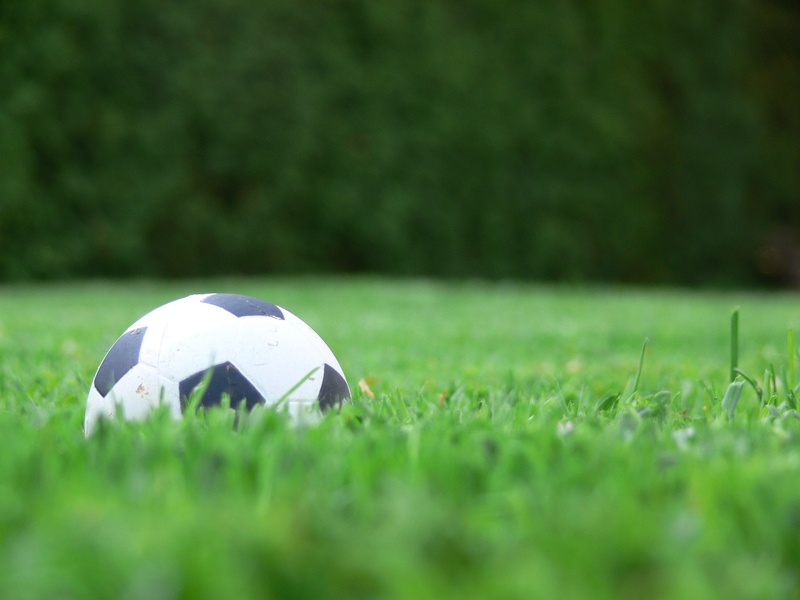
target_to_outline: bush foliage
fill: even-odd
[[[147,0],[8,0],[0,8],[0,279],[84,276],[191,275],[301,271],[372,271],[401,274],[656,282],[754,282],[762,271],[778,276],[787,271],[784,246],[770,246],[775,235],[792,238],[785,224],[799,222],[800,162],[800,16],[793,3],[762,0],[685,3],[657,0],[545,2],[332,0],[324,1],[197,0],[191,3]]]

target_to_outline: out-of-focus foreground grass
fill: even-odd
[[[800,570],[800,423],[788,389],[787,330],[800,320],[800,304],[795,296],[351,279],[252,279],[168,283],[88,284],[1,288],[0,296],[0,598],[318,598],[323,597],[716,598],[795,598]],[[156,306],[185,294],[210,291],[232,291],[258,296],[289,308],[321,334],[340,360],[354,392],[354,401],[314,426],[296,427],[279,413],[259,409],[233,427],[233,414],[219,409],[173,422],[164,414],[139,424],[112,423],[87,440],[82,433],[83,403],[93,373],[110,344],[134,320]],[[731,419],[721,403],[729,383],[729,315],[737,305],[741,316],[739,367],[761,385],[767,368],[778,374],[772,395],[745,386]]]

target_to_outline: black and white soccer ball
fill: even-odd
[[[131,325],[113,345],[98,368],[88,395],[84,426],[86,435],[90,434],[100,419],[121,416],[129,420],[143,420],[156,406],[165,406],[174,418],[179,419],[191,399],[206,407],[218,405],[227,397],[232,408],[251,408],[260,404],[286,410],[295,418],[339,407],[351,394],[340,364],[323,340],[303,321],[287,310],[263,300],[241,295],[217,293],[192,295],[156,308]]]

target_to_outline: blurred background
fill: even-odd
[[[493,0],[1,0],[0,5],[0,281],[108,277],[164,277],[282,273],[350,273],[713,286],[800,286],[800,7],[795,0],[553,0],[500,2]]]

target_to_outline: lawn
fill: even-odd
[[[800,373],[790,373],[787,332],[800,324],[800,298],[791,294],[727,293],[359,279],[248,279],[171,283],[98,283],[3,287],[0,296],[0,598],[218,599],[223,598],[800,598],[800,423],[787,382],[800,383]],[[317,425],[296,427],[280,413],[259,410],[233,428],[233,413],[220,409],[171,422],[163,413],[144,423],[105,426],[87,441],[81,430],[88,383],[107,349],[130,323],[156,306],[187,294],[208,291],[238,292],[261,297],[288,308],[319,332],[339,358],[356,396],[339,414],[327,414]],[[722,401],[730,382],[730,318],[736,308],[740,317],[738,366],[756,384],[744,383],[737,405]]]

